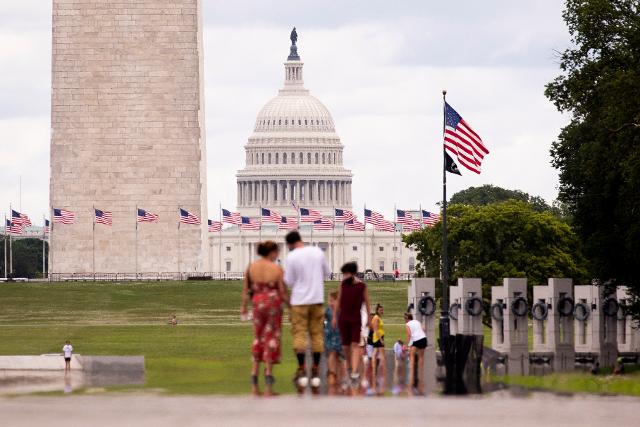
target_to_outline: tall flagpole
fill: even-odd
[[[136,203],[135,210],[135,278],[137,281],[138,277],[138,208]]]
[[[53,209],[51,206],[50,211],[50,219],[51,217],[50,224],[49,244],[48,247],[48,263],[49,277],[49,281],[52,281],[51,272],[53,265],[54,260],[52,259],[51,254],[52,254],[51,249],[53,238],[54,222]]]
[[[8,229],[7,224],[6,213],[5,212],[4,221],[4,231],[5,229],[4,236],[4,276],[6,280],[8,276],[7,255],[7,245]]]
[[[442,345],[441,349],[444,348],[444,337],[449,337],[449,319],[448,312],[449,306],[448,283],[449,278],[448,271],[448,256],[447,213],[446,171],[446,152],[443,146],[443,211],[442,218],[443,236],[442,259],[442,301],[441,310],[440,333],[441,341]],[[443,100],[443,140],[444,140],[446,120],[446,96],[447,90],[442,90]]]
[[[394,204],[394,228],[393,249],[392,247],[393,258],[392,267],[394,276],[395,278],[395,270],[397,270],[397,259],[396,255],[397,249],[396,243],[397,223],[397,206],[398,205]]]
[[[45,239],[46,235],[45,231],[46,223],[46,219],[44,215],[43,216],[43,223],[42,244],[42,268],[43,278],[47,277],[46,276],[45,263]]]
[[[12,239],[13,233],[10,233],[9,236],[9,275],[13,277],[13,267],[12,248]],[[13,215],[12,206],[10,203],[10,208],[9,212],[10,218],[10,225],[14,224],[13,223]],[[5,228],[6,226],[6,221],[5,223]]]
[[[92,263],[93,277],[95,281],[95,228],[95,222],[96,218],[95,205],[93,205],[93,211],[94,217],[92,225]]]
[[[363,242],[363,247],[364,259],[363,272],[366,272],[367,259],[366,240],[367,236],[366,235],[366,224],[367,226],[366,217],[366,204],[365,202],[364,208],[363,215],[364,213]]]
[[[179,204],[178,209],[178,224],[177,228],[178,240],[178,269],[179,277],[178,281],[182,279],[181,272],[181,238],[180,234],[181,214],[181,207]]]
[[[332,266],[332,274],[335,270],[336,265],[335,260],[335,234],[336,216],[335,205],[333,205],[333,215],[332,236],[332,246],[331,250]]]
[[[260,225],[259,232],[259,244],[262,240],[262,206],[260,203],[259,216]]]
[[[222,218],[222,213],[221,202],[219,205],[219,217],[220,221],[219,240],[219,249],[218,253],[219,257],[219,269],[221,276],[223,271],[222,264],[222,223],[223,225]]]

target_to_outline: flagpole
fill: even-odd
[[[54,208],[50,207],[50,233],[49,237],[48,254],[48,265],[49,277],[49,281],[51,281],[51,270],[53,265],[53,261],[54,261],[51,257],[51,249],[53,237],[54,223],[53,209]]]
[[[394,276],[395,278],[395,270],[397,270],[397,260],[396,253],[397,248],[396,243],[397,221],[397,206],[398,205],[394,204],[394,231],[393,246],[392,250],[393,254],[393,263],[392,267]]]
[[[93,276],[95,282],[95,222],[96,218],[95,205],[93,205],[94,217],[94,219],[92,225],[92,264]]]
[[[259,238],[259,244],[262,240],[262,206],[260,203],[260,210],[259,208],[260,213],[259,217],[260,219]]]
[[[5,228],[4,237],[4,274],[6,280],[8,277],[7,255],[7,243],[8,229],[7,225],[6,212],[4,218],[5,219],[4,224],[4,230]]]
[[[222,266],[222,226],[223,224],[221,203],[219,203],[219,217],[220,221],[219,240],[219,267],[220,275],[222,276],[223,269]]]
[[[181,272],[181,238],[180,234],[181,214],[181,207],[179,204],[179,211],[177,231],[178,237],[178,271],[179,277],[178,281],[182,279]]]
[[[364,216],[363,241],[363,249],[364,257],[363,272],[366,272],[367,257],[366,242],[366,237],[367,239],[366,232],[366,224],[367,226],[366,217],[366,204],[365,202],[363,214],[364,212]]]
[[[448,310],[449,306],[448,283],[449,278],[448,271],[448,249],[447,214],[447,202],[446,179],[446,152],[443,147],[443,209],[442,220],[443,236],[442,259],[442,300],[440,325],[441,351],[444,347],[444,338],[449,336],[449,321]],[[443,140],[444,140],[446,120],[446,96],[447,90],[442,90],[443,100]]]
[[[43,214],[43,224],[42,243],[42,264],[43,280],[46,276],[45,267],[45,228],[46,224],[45,222],[46,218]]]
[[[138,208],[136,203],[135,210],[135,278],[137,281],[138,277]]]
[[[333,205],[333,214],[332,235],[332,245],[331,250],[332,266],[331,264],[332,274],[335,270],[335,230],[336,218],[335,205]]]

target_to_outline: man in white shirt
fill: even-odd
[[[64,358],[65,362],[65,373],[70,372],[71,368],[70,365],[73,349],[73,348],[69,340],[68,339],[63,347]]]
[[[306,372],[305,363],[305,353],[310,341],[313,354],[313,360],[311,386],[313,392],[318,393],[321,382],[319,376],[319,364],[321,355],[324,350],[324,312],[323,308],[324,296],[324,280],[331,273],[323,251],[317,247],[304,245],[300,235],[297,231],[292,231],[286,235],[286,242],[290,252],[286,255],[284,281],[291,290],[290,301],[290,308],[294,350],[298,361],[298,368],[294,380],[299,392],[303,392],[309,382]]]

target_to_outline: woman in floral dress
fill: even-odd
[[[283,279],[283,269],[274,262],[278,259],[279,250],[277,244],[271,240],[259,244],[257,250],[261,258],[250,265],[245,274],[242,296],[241,315],[246,318],[249,299],[251,298],[254,330],[254,338],[252,346],[253,363],[251,379],[253,393],[259,395],[258,377],[261,363],[265,364],[264,373],[266,390],[264,395],[273,395],[274,378],[272,372],[272,365],[280,362],[281,342],[282,303],[288,303],[288,297]]]

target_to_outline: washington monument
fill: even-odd
[[[128,0],[125,6],[105,0],[85,0],[81,2],[53,1],[50,209],[64,209],[75,213],[75,224],[54,224],[51,236],[50,273],[168,272],[207,271],[207,213],[201,5],[200,0]],[[136,224],[136,207],[158,215],[158,222]],[[94,224],[94,209],[113,213],[113,225]],[[180,207],[199,217],[200,225],[178,223]]]

